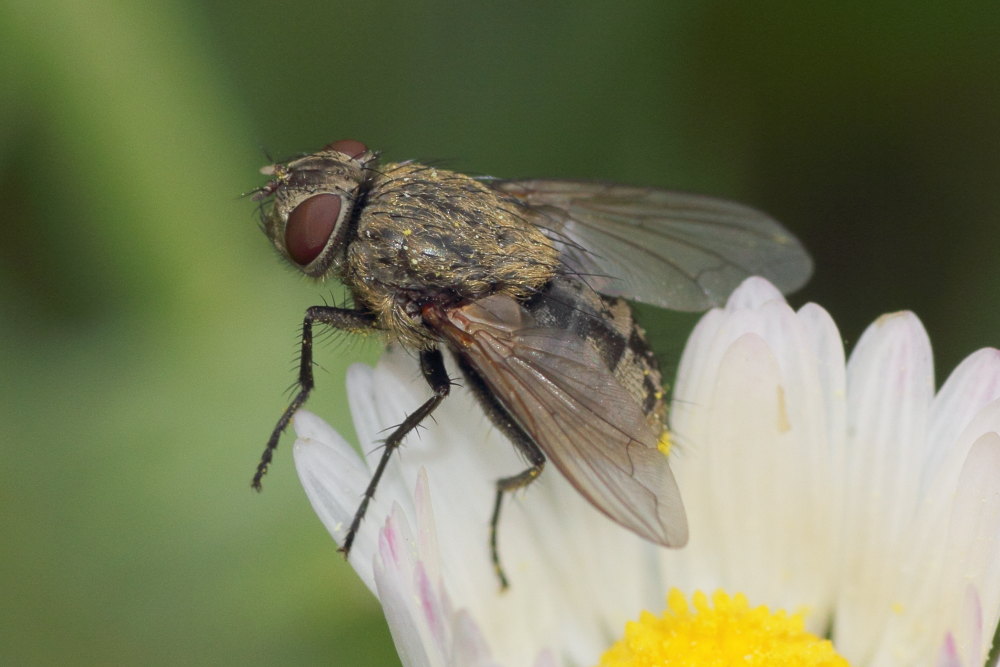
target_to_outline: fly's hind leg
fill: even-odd
[[[499,479],[496,484],[497,488],[494,507],[490,523],[490,544],[491,558],[502,590],[506,589],[509,583],[500,561],[498,543],[498,528],[504,494],[525,487],[539,476],[543,470],[546,459],[541,450],[528,438],[523,444],[512,438],[512,440],[517,447],[528,459],[532,465],[517,475]]]
[[[526,487],[542,473],[546,460],[545,455],[537,445],[510,416],[493,394],[479,375],[464,359],[459,356],[458,362],[471,390],[494,425],[513,442],[516,448],[525,458],[529,464],[528,468],[515,475],[497,480],[494,506],[490,522],[489,540],[490,556],[502,591],[508,588],[509,582],[500,560],[498,541],[498,530],[504,494]]]

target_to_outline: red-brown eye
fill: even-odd
[[[285,232],[285,244],[290,258],[303,267],[316,259],[328,242],[335,228],[341,212],[342,200],[341,195],[331,194],[317,194],[302,202],[289,214]]]
[[[324,147],[325,150],[339,152],[348,155],[353,159],[358,157],[366,152],[367,148],[365,144],[360,141],[349,139],[335,141],[329,144]]]

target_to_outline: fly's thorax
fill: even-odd
[[[386,164],[372,177],[354,235],[349,244],[343,277],[354,292],[355,299],[377,313],[383,326],[405,338],[415,336],[425,340],[430,334],[422,326],[418,307],[427,302],[458,303],[500,293],[523,299],[543,288],[555,275],[559,265],[558,252],[550,240],[528,221],[520,204],[501,195],[475,179],[453,172],[415,163]]]
[[[562,277],[553,281],[545,292],[528,303],[528,308],[540,326],[567,329],[579,335],[594,347],[620,384],[641,407],[653,431],[660,433],[666,429],[666,403],[658,361],[646,338],[645,332],[635,320],[633,310],[625,299],[601,296],[577,279]]]

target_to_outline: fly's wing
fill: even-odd
[[[483,379],[504,408],[581,494],[610,518],[650,541],[675,548],[687,542],[687,525],[680,494],[665,455],[657,447],[660,434],[649,426],[640,406],[619,383],[591,345],[568,330],[538,327],[530,314],[514,300],[505,296],[491,296],[461,308],[424,313],[425,320],[447,339],[453,349],[463,356]]]
[[[722,304],[735,287],[749,275],[763,276],[787,294],[803,285],[812,273],[812,260],[796,238],[768,215],[741,204],[702,196],[655,189],[577,181],[539,180],[512,181],[496,180],[487,184],[525,204],[531,213],[529,221],[541,227],[561,249],[565,266],[598,292],[676,310],[698,311]]]

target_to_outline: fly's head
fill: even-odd
[[[370,167],[377,161],[377,154],[356,140],[342,140],[331,143],[317,152],[286,163],[265,166],[260,172],[271,177],[270,181],[253,196],[257,200],[271,199],[271,206],[262,216],[263,229],[279,253],[306,275],[321,279],[338,273],[346,253],[350,223],[363,205]]]

